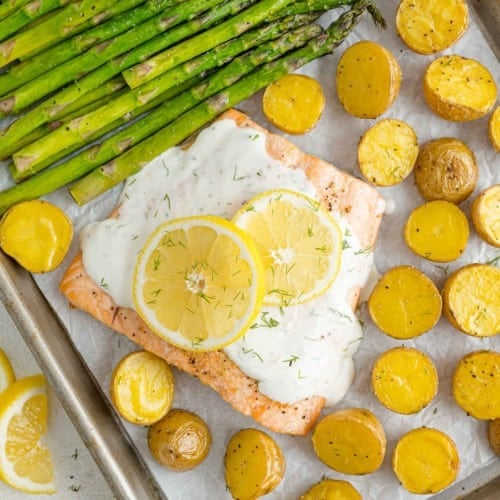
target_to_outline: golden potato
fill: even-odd
[[[274,490],[284,477],[285,469],[285,459],[278,444],[267,434],[258,429],[241,429],[233,435],[228,443],[224,459],[226,484],[234,500],[253,500],[261,497]]]
[[[406,433],[397,443],[393,453],[392,464],[394,472],[404,488],[414,494],[430,494],[439,492],[454,482],[457,476],[460,464],[459,454],[456,446],[452,439],[444,433],[436,429],[422,427]]]
[[[209,452],[211,444],[211,436],[208,426],[199,416],[189,411],[178,409],[172,409],[162,419],[151,426],[148,433],[148,446],[153,456],[158,463],[174,471],[184,471],[191,470],[205,460]]]
[[[413,169],[418,153],[418,143],[416,135],[411,126],[401,120],[385,119],[380,121],[363,134],[358,149],[358,160],[361,172],[368,181],[378,186],[391,186],[397,184],[407,177]]]
[[[496,247],[500,247],[500,184],[496,184],[481,192],[474,201],[471,208],[471,213],[473,224],[480,237],[490,244]]]
[[[397,61],[391,53],[381,45],[371,41],[361,41],[348,48],[343,54],[338,62],[336,74],[336,88],[339,99],[345,110],[352,115],[361,118],[376,118],[385,112],[392,104],[398,95],[402,76],[400,67]]]
[[[319,459],[329,467],[341,473],[359,475],[373,472],[381,466],[385,455],[386,447],[386,439],[384,430],[378,418],[369,410],[360,408],[353,408],[336,411],[322,418],[315,428],[312,437],[314,450]]]
[[[426,143],[421,149],[417,159],[414,172],[416,185],[422,197],[427,201],[438,200],[445,200],[456,204],[460,203],[469,197],[476,187],[478,176],[478,168],[475,156],[471,149],[462,141],[452,138],[440,138]]]
[[[362,496],[360,494],[349,482],[342,480],[324,479],[314,485],[302,495],[300,496],[299,500],[362,500]]]
[[[496,454],[500,456],[500,418],[496,418],[498,419],[491,420],[488,425],[488,440],[491,447]]]
[[[424,78],[424,96],[431,110],[443,119],[460,122],[474,120],[487,114],[494,104],[497,96],[497,87],[493,77],[487,68],[477,61],[456,55],[447,55],[434,60],[427,68]]]
[[[489,138],[493,147],[495,151],[500,152],[500,106],[497,106],[493,113],[491,114],[488,125],[488,132]]]
[[[452,385],[452,391],[456,402],[467,414],[481,420],[491,420],[500,418],[500,353],[494,351],[480,350],[468,354],[459,361],[454,373]]]
[[[418,336],[431,329],[437,322],[441,315],[442,304],[441,295],[432,281],[424,274],[416,268],[409,266],[398,266],[391,269],[380,278],[373,290],[368,301],[368,310],[371,318],[380,330],[394,338],[401,339],[408,339]]]
[[[438,385],[438,376],[436,368],[430,358],[425,354],[417,349],[406,347],[396,347],[385,352],[378,357],[372,369],[372,386],[377,399],[386,407],[395,412],[403,414],[411,414],[416,413],[428,405],[437,393]]]
[[[465,0],[402,0],[399,5],[396,17],[396,27],[399,35],[409,48],[418,53],[429,55],[443,50],[454,44],[465,32],[468,26],[468,8]]]
[[[464,333],[478,337],[489,337],[500,333],[500,269],[492,265],[482,264],[469,264],[457,270],[447,278],[443,290],[443,312],[453,326]]]
[[[465,214],[453,203],[442,200],[436,200],[425,203],[413,210],[406,223],[404,231],[404,238],[409,248],[418,255],[434,262],[448,262],[457,259],[465,250],[469,236],[469,226]]]
[[[289,134],[303,134],[315,127],[323,112],[325,101],[323,90],[319,82],[309,76],[297,74],[288,74],[277,80],[266,88],[263,98],[263,111],[267,119],[276,127]]]

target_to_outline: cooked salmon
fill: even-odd
[[[80,253],[68,268],[60,284],[60,290],[68,299],[71,305],[87,312],[106,325],[123,334],[143,348],[163,358],[172,365],[198,378],[217,392],[236,410],[253,418],[262,425],[276,432],[297,435],[307,434],[315,423],[325,403],[324,398],[316,396],[303,399],[291,404],[277,402],[260,393],[257,382],[247,376],[221,351],[201,353],[182,350],[169,344],[150,330],[134,310],[118,306],[110,296],[87,275]],[[219,119],[231,119],[240,127],[250,127],[266,133],[266,146],[268,154],[287,166],[302,169],[317,188],[318,195],[327,209],[338,212],[345,217],[363,247],[374,246],[382,215],[381,198],[375,189],[364,182],[341,171],[330,164],[314,156],[305,154],[285,138],[272,134],[261,127],[244,114],[235,110],[231,110],[222,115]],[[349,291],[352,307],[356,306],[359,295],[359,289]]]

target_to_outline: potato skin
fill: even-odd
[[[497,106],[491,115],[489,120],[488,127],[488,133],[490,141],[493,147],[497,153],[500,152],[500,106]]]
[[[463,142],[453,138],[441,138],[426,143],[421,149],[417,159],[414,171],[416,184],[420,194],[426,201],[443,200],[458,204],[468,198],[476,187],[478,176],[478,168],[475,156],[471,149]]]
[[[471,208],[471,215],[474,227],[481,238],[491,245],[500,248],[500,184],[496,184],[486,189],[479,194],[474,201]]]
[[[211,442],[211,434],[205,422],[197,415],[189,411],[178,409],[171,409],[165,417],[150,427],[148,434],[148,446],[153,456],[158,463],[174,471],[184,471],[191,470],[202,462],[209,453]]]
[[[500,418],[490,421],[488,425],[488,440],[491,447],[496,454],[500,456]]]
[[[302,495],[300,496],[299,500],[330,500],[334,499],[343,500],[362,500],[362,497],[359,493],[349,482],[342,480],[324,479],[314,485]]]

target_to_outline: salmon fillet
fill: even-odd
[[[143,348],[163,358],[170,364],[190,374],[212,388],[236,410],[253,418],[262,425],[275,432],[297,435],[307,434],[315,423],[325,403],[324,398],[317,396],[306,398],[291,404],[277,402],[260,393],[257,382],[243,373],[222,351],[202,353],[186,351],[171,345],[151,331],[134,310],[118,306],[111,297],[88,276],[84,268],[80,253],[69,266],[60,284],[60,290],[68,299],[71,305],[87,312],[106,325],[123,334]],[[240,127],[251,127],[266,134],[266,146],[268,154],[289,167],[302,169],[314,184],[325,208],[343,214],[363,247],[374,245],[382,214],[379,194],[371,186],[339,170],[318,158],[304,153],[283,137],[269,133],[244,114],[233,109],[223,114],[219,119],[231,119]],[[350,302],[355,308],[359,295],[359,289],[349,291]]]

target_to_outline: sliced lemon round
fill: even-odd
[[[256,243],[263,262],[266,275],[266,295],[264,301],[265,305],[278,306],[286,306],[309,302],[326,292],[334,282],[340,267],[342,248],[342,236],[339,227],[331,215],[321,207],[319,202],[305,195],[289,190],[266,191],[249,200],[235,215],[233,222],[250,233]]]
[[[220,217],[208,216],[194,216],[169,221],[157,228],[148,240],[139,254],[134,272],[133,297],[136,310],[152,331],[172,344],[187,350],[206,351],[219,349],[237,339],[245,333],[256,318],[262,306],[265,286],[263,267],[256,247],[250,236],[232,223]]]
[[[0,400],[0,478],[14,488],[28,493],[47,494],[54,493],[55,489],[53,481],[53,466],[49,450],[39,442],[46,432],[47,426],[48,404],[45,379],[41,374],[17,380],[2,393]]]
[[[174,379],[171,369],[165,360],[147,351],[136,351],[122,358],[113,371],[110,391],[112,400],[116,408],[122,417],[132,423],[142,425],[151,425],[161,419],[171,409],[174,393]]]
[[[11,364],[9,359],[3,350],[0,347],[0,394],[9,386],[15,381],[15,375]]]

